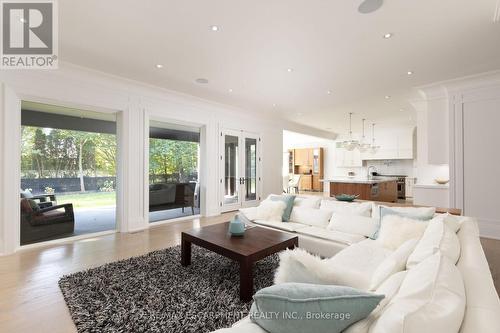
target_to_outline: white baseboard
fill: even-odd
[[[478,218],[478,223],[481,237],[496,239],[500,240],[500,220],[494,220],[482,219]]]

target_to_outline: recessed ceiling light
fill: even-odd
[[[410,76],[414,74],[413,71],[408,71],[407,74],[408,75]]]
[[[163,68],[163,65],[161,64],[156,64],[155,67],[159,69]]]
[[[386,94],[385,99],[389,99],[392,97],[389,95],[387,95]]]
[[[328,95],[332,94],[332,92],[333,91],[329,90],[327,92]]]
[[[294,69],[293,68],[289,68],[286,70],[290,73],[294,71]]]
[[[219,31],[220,27],[219,29],[219,26],[215,25],[211,25],[210,28],[211,31],[215,32]]]
[[[393,37],[393,34],[391,33],[387,33],[383,35],[384,40],[385,39],[389,39]]]
[[[228,92],[231,93],[233,92],[233,89],[229,88],[231,89],[228,89]]]
[[[278,105],[274,103],[273,102],[272,106],[275,107]]]
[[[207,84],[209,82],[208,79],[204,78],[199,78],[195,80],[196,83],[203,84]]]

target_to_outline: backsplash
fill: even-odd
[[[409,177],[414,177],[415,173],[416,165],[414,164],[414,160],[378,160],[374,161],[364,161],[364,170],[370,166],[374,166],[379,174],[388,175],[405,175]]]

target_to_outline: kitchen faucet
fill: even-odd
[[[370,179],[372,178],[372,174],[370,172],[371,168],[372,170],[373,168],[376,173],[377,171],[376,167],[372,165],[373,166],[369,166],[367,170],[367,178]]]

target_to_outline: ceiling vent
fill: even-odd
[[[382,7],[384,1],[382,0],[365,0],[358,6],[358,11],[363,14],[368,14],[374,12]]]
[[[497,3],[494,15],[494,21],[495,23],[499,23],[500,21],[500,0],[498,0]]]

